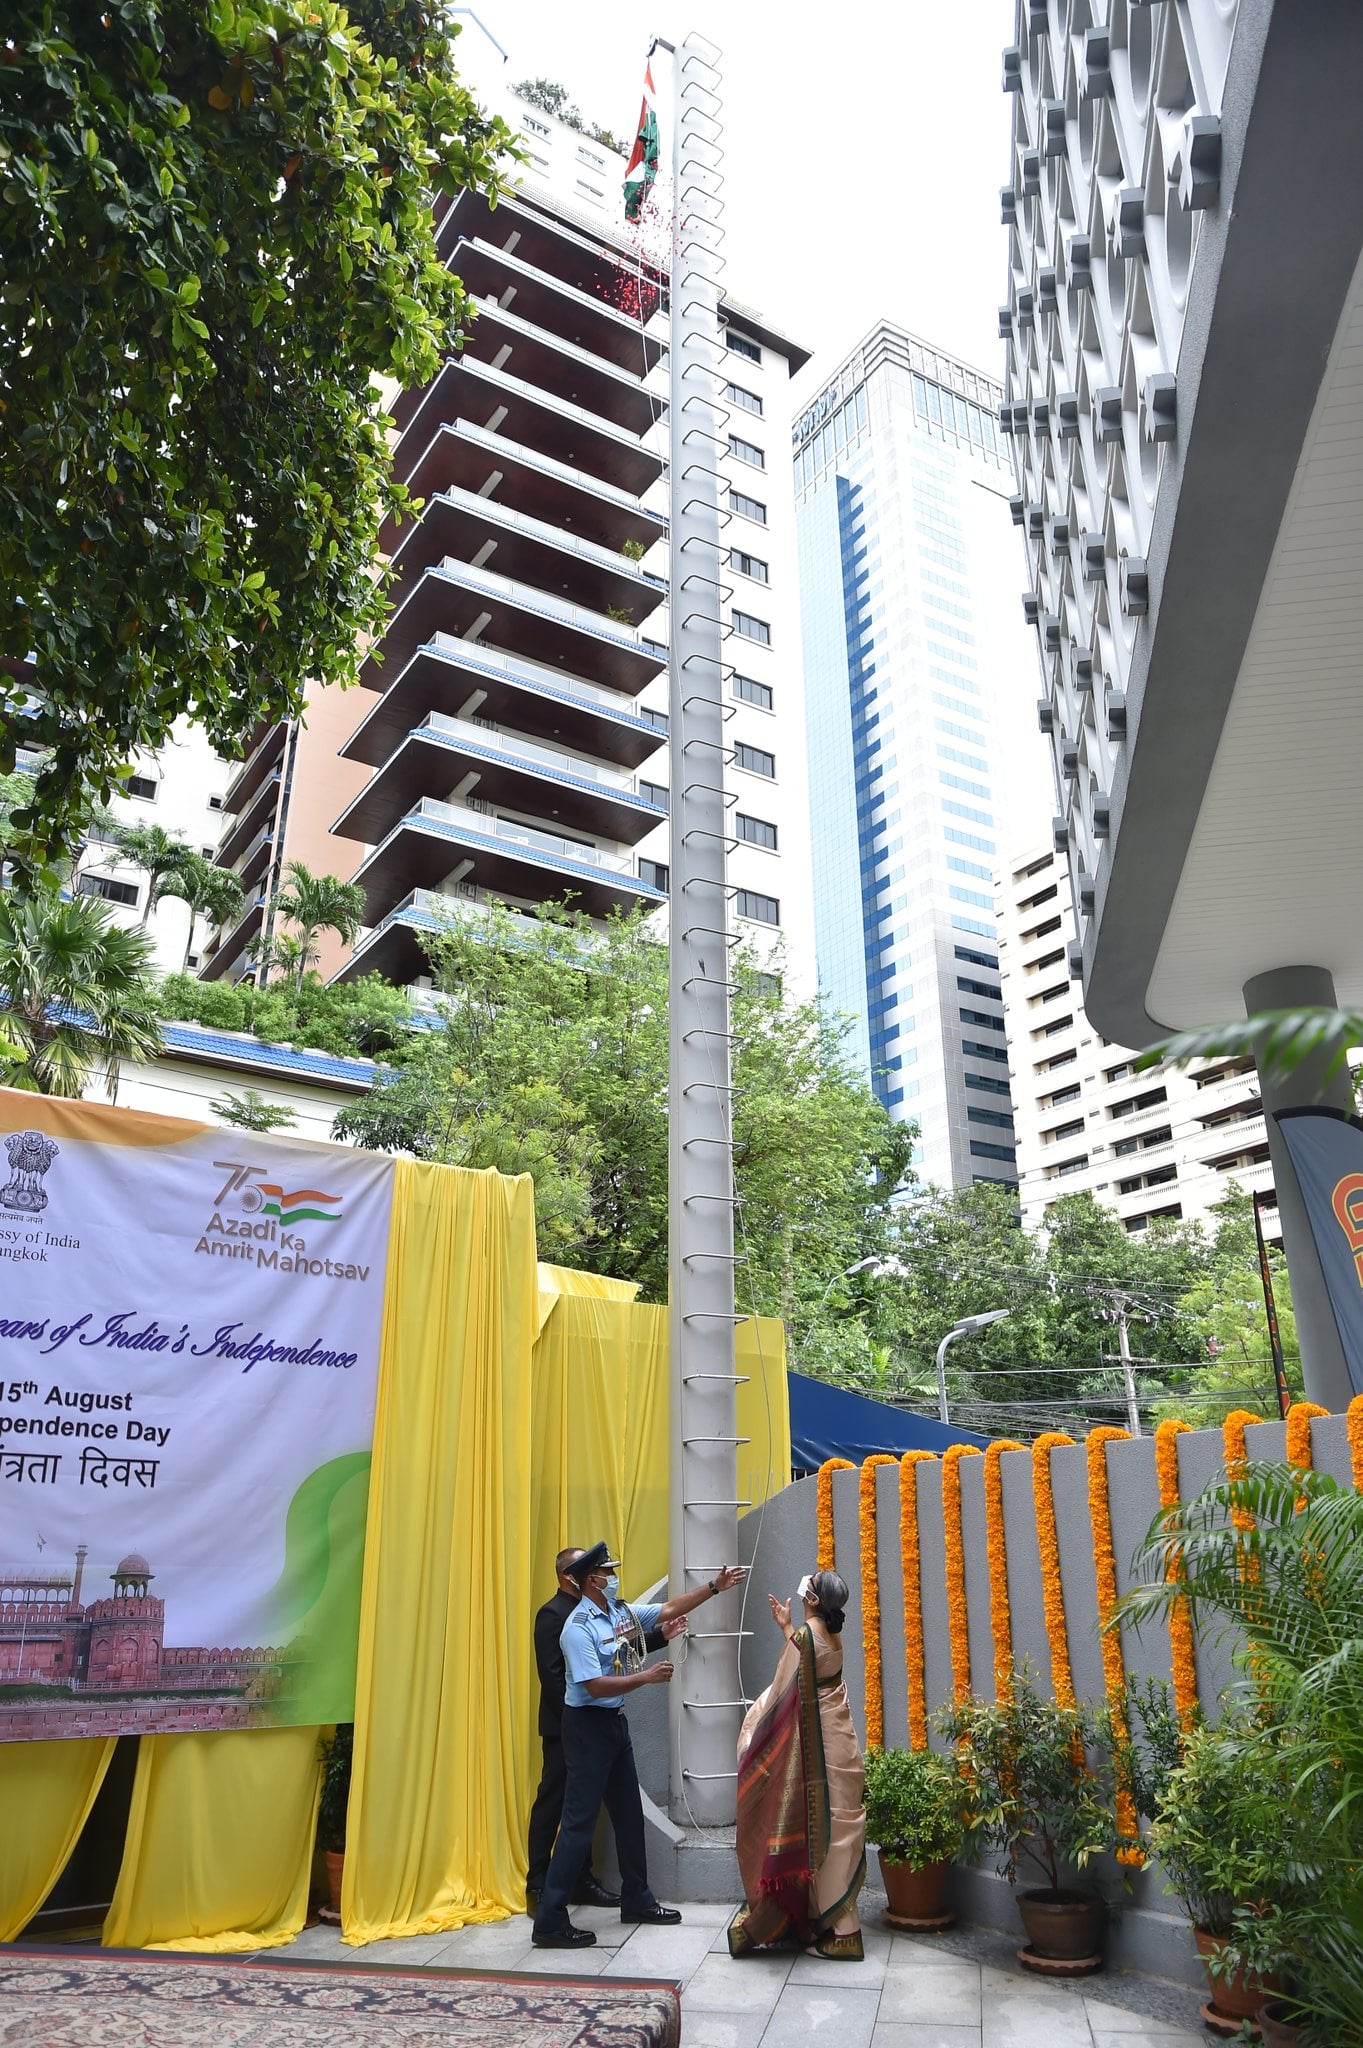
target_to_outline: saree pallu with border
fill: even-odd
[[[827,1866],[834,1835],[821,1696],[842,1688],[840,1670],[821,1680],[817,1672],[817,1648],[810,1628],[797,1629],[783,1653],[771,1686],[750,1714],[750,1737],[740,1756],[738,1778],[737,1853],[746,1900],[728,1929],[730,1952],[736,1956],[790,1936],[805,1945],[846,1916],[864,1875],[864,1857],[847,1859],[846,1882],[826,1882],[834,1876]],[[820,1893],[834,1892],[821,1909]],[[848,1718],[848,1738],[859,1770]]]

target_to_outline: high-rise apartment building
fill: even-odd
[[[793,440],[802,604],[817,962],[820,982],[834,1008],[853,1020],[852,1046],[892,1114],[919,1122],[923,1177],[944,1186],[1017,1179],[1015,1140],[999,974],[993,874],[1015,797],[1000,787],[999,694],[1025,674],[1030,652],[1016,625],[1008,461],[996,427],[1000,390],[992,380],[888,323],[880,323],[843,364],[796,423]]]
[[[421,938],[454,907],[496,898],[518,911],[566,898],[593,918],[638,904],[663,911],[669,888],[666,284],[621,218],[624,157],[488,79],[474,81],[487,102],[523,131],[532,156],[515,194],[495,206],[466,191],[442,212],[438,244],[478,307],[465,347],[427,388],[396,399],[395,470],[424,503],[420,516],[381,537],[393,571],[394,616],[364,663],[361,694],[326,693],[302,731],[263,730],[233,786],[232,839],[295,853],[302,821],[331,826],[329,849],[309,862],[355,878],[366,892],[366,927],[354,949],[325,963],[343,979],[374,970],[419,986],[427,973]],[[728,760],[721,764],[733,816],[730,867],[735,923],[765,954],[781,942],[795,990],[813,988],[792,487],[784,446],[788,379],[808,358],[750,309],[726,298],[715,346],[728,384],[721,441],[694,435],[695,463],[672,487],[694,488],[703,465],[720,472],[728,561],[697,563],[686,603],[720,583],[725,627]],[[227,972],[239,972],[268,909],[266,873],[241,925],[218,949]],[[306,775],[290,755],[309,747]]]
[[[1183,1069],[1162,1066],[1138,1072],[1136,1054],[1099,1035],[1084,1013],[1082,985],[1076,973],[1076,925],[1063,852],[1036,844],[1014,855],[1000,873],[998,907],[1001,983],[1011,1069],[1021,1213],[1025,1228],[1043,1229],[1050,1206],[1065,1195],[1089,1191],[1134,1233],[1158,1219],[1205,1220],[1235,1182],[1242,1190],[1272,1197],[1274,1180],[1257,1077],[1249,1059],[1204,1060]],[[1278,1236],[1276,1210],[1265,1222],[1270,1235]]]

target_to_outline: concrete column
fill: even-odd
[[[1276,1110],[1319,1105],[1351,1111],[1353,1103],[1349,1073],[1343,1066],[1328,1082],[1325,1078],[1326,1057],[1316,1054],[1284,1077],[1270,1081],[1261,1071],[1260,1086],[1291,1287],[1306,1397],[1336,1413],[1347,1407],[1353,1390],[1311,1230],[1294,1171],[1273,1114]],[[1307,1006],[1336,1007],[1337,998],[1330,971],[1313,966],[1291,966],[1254,976],[1244,984],[1243,993],[1247,1014]]]

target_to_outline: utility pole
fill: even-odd
[[[731,1115],[729,890],[721,617],[720,464],[727,456],[720,308],[722,162],[718,51],[693,33],[674,51],[671,153],[674,230],[670,278],[670,498],[669,1326],[671,1393],[669,1591],[674,1596],[696,1590],[737,1553],[737,1473],[734,1270],[734,1190]],[[736,1812],[736,1738],[743,1708],[738,1667],[739,1593],[708,1603],[669,1688],[670,1804],[674,1820],[714,1826],[732,1822]]]
[[[1118,1302],[1117,1315],[1120,1359],[1125,1387],[1128,1424],[1131,1434],[1138,1438],[1142,1432],[1134,1369],[1129,1344],[1127,1305],[1124,1299]]]

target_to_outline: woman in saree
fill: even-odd
[[[746,1898],[727,1931],[730,1953],[737,1958],[771,1945],[810,1947],[828,1959],[861,1960],[864,1953],[856,1902],[865,1877],[864,1772],[842,1674],[841,1633],[849,1588],[838,1574],[820,1571],[804,1577],[798,1590],[804,1621],[792,1627],[791,1604],[769,1596],[772,1615],[786,1639],[772,1682],[748,1709],[739,1738],[737,1851]]]

